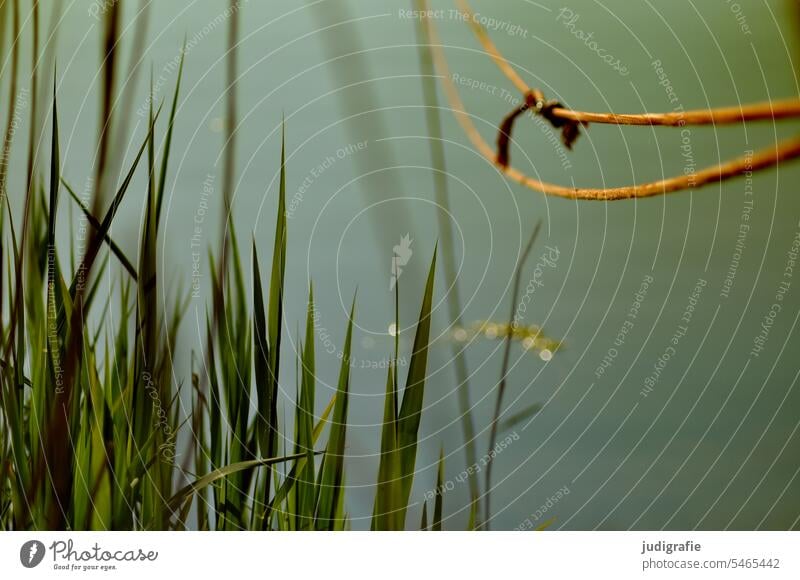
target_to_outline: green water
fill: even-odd
[[[784,275],[793,241],[800,230],[799,167],[792,164],[724,184],[647,200],[604,203],[551,199],[507,181],[475,152],[448,110],[442,110],[456,262],[463,320],[507,320],[511,309],[510,280],[523,246],[538,219],[544,228],[523,276],[526,283],[547,245],[559,258],[543,268],[523,320],[566,342],[548,363],[515,344],[508,379],[507,414],[540,401],[541,413],[500,436],[512,442],[494,459],[493,529],[534,528],[553,516],[561,529],[797,528],[800,511],[797,363],[800,271]],[[307,2],[242,2],[235,223],[243,241],[253,232],[264,261],[270,256],[275,215],[281,119],[286,118],[289,220],[287,338],[304,316],[307,281],[313,276],[319,310],[318,361],[320,380],[335,376],[348,305],[358,287],[357,336],[350,416],[347,507],[354,529],[369,528],[387,356],[390,352],[392,249],[408,233],[412,251],[400,277],[402,343],[408,356],[414,321],[428,261],[439,236],[433,183],[413,18],[406,15],[408,1]],[[792,96],[798,91],[792,65],[798,32],[786,2],[572,0],[566,11],[553,2],[475,0],[474,8],[496,28],[491,36],[532,86],[576,109],[623,112],[689,109]],[[202,347],[207,275],[205,247],[218,242],[221,205],[227,3],[217,0],[154,3],[142,69],[138,85],[123,88],[134,96],[128,159],[146,132],[147,79],[152,65],[157,102],[171,98],[182,39],[189,39],[165,217],[161,278],[169,287],[200,285],[182,330],[178,363],[188,370],[189,353]],[[524,172],[558,183],[594,186],[650,181],[763,147],[796,130],[796,123],[681,129],[591,126],[567,154],[533,123],[522,121],[516,126],[513,160]],[[82,0],[69,4],[58,28],[59,99],[65,176],[81,190],[91,174],[98,112],[100,25],[90,14],[101,5]],[[444,447],[447,462],[446,529],[465,527],[469,500],[445,305],[439,302],[435,327],[441,337],[431,359],[411,519],[417,519],[426,492],[433,487],[439,448]],[[514,91],[445,2],[436,2],[437,24],[466,106],[489,142]],[[465,348],[480,454],[484,455],[502,356],[500,341],[476,340]],[[114,227],[115,240],[135,256],[143,196],[129,197]],[[294,398],[293,367],[282,378],[285,409]],[[130,59],[133,28],[123,34],[123,57]],[[334,387],[322,383],[317,399],[323,407]],[[447,301],[444,278],[438,277],[438,297]],[[135,2],[126,2],[126,24],[131,22]],[[780,305],[762,338],[762,322]],[[285,341],[287,356],[294,351],[294,339]],[[23,164],[22,146],[12,162]],[[778,300],[782,280],[791,284]]]

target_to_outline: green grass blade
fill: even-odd
[[[313,429],[315,386],[314,305],[313,285],[309,287],[305,340],[302,350],[302,363],[299,399],[296,405],[296,453],[306,453],[306,464],[298,470],[296,488],[296,529],[309,529],[313,527],[316,494],[315,483],[315,467],[313,459],[313,450],[314,446]]]
[[[436,488],[437,492],[435,496],[435,503],[432,527],[433,531],[442,531],[442,524],[444,477],[444,454],[442,449],[441,451],[438,466]]]
[[[507,431],[512,429],[524,421],[529,419],[538,414],[542,407],[540,403],[535,403],[526,407],[520,411],[512,415],[507,419],[500,423],[498,431],[501,432]]]
[[[103,239],[134,281],[138,281],[138,276],[136,270],[130,261],[118,245],[114,242],[109,233],[106,233]],[[66,180],[62,177],[61,181],[70,196],[82,211],[87,220],[93,228],[99,231],[101,230],[101,222],[92,214],[90,209],[86,206]]]
[[[155,114],[149,128],[148,134],[140,147],[134,160],[123,182],[114,197],[103,219],[97,232],[97,238],[101,243],[107,235],[117,211],[124,198],[125,195],[129,188],[141,158],[144,153],[155,127],[155,123],[160,112],[160,108]],[[90,270],[97,253],[97,247],[93,248],[88,248],[85,256],[82,262],[74,276],[70,288],[70,296],[74,300],[77,288],[81,280]],[[60,326],[64,322],[62,317],[59,322]]]
[[[48,320],[57,320],[56,298],[55,298],[57,278],[57,260],[55,242],[56,219],[59,194],[60,161],[57,96],[54,83],[51,146],[50,188],[47,242],[47,300],[46,307]],[[64,337],[50,331],[47,337],[47,343],[48,361],[50,370],[49,378],[53,387],[57,386],[56,375],[57,361],[61,359],[61,349],[60,344]]]
[[[349,386],[352,333],[355,309],[355,298],[353,299],[342,355],[342,360],[338,382],[337,397],[329,439],[322,462],[320,474],[319,495],[316,512],[316,530],[332,530],[342,523],[336,519],[337,512],[340,508],[342,499],[344,476],[344,454],[346,437],[348,402],[349,404]]]
[[[548,519],[536,528],[536,531],[545,531],[555,523],[557,519],[556,517],[553,517]]]
[[[444,209],[436,212],[438,229],[442,245],[443,279],[448,292],[447,304],[450,325],[460,325],[462,305],[454,248],[456,243],[453,226],[450,216],[450,196],[445,150],[445,141],[442,126],[441,111],[437,90],[437,77],[429,25],[424,19],[417,21],[416,34],[420,68],[420,79],[423,91],[426,126],[430,137],[427,141],[429,148],[436,205]],[[458,406],[464,444],[464,454],[467,466],[474,466],[477,461],[475,430],[470,393],[469,371],[462,344],[451,342],[452,364],[457,384]],[[472,502],[479,503],[480,490],[477,475],[468,470],[468,481]],[[427,4],[427,0],[414,0],[414,6],[424,14]]]
[[[278,203],[269,292],[269,300],[265,310],[264,298],[254,241],[253,245],[254,259],[255,329],[254,333],[256,337],[255,346],[256,350],[255,367],[259,414],[257,415],[256,436],[262,454],[275,455],[279,431],[277,412],[277,404],[279,388],[284,283],[287,231],[285,209],[285,140],[282,134]],[[269,500],[272,478],[268,470],[264,482],[264,489],[259,493],[265,505],[269,505]],[[265,514],[264,525],[269,523],[269,515]]]
[[[157,224],[159,224],[165,189],[168,164],[171,148],[175,118],[177,109],[186,51],[186,39],[184,39],[178,71],[178,74],[164,143],[164,154],[160,169],[160,173],[157,190],[156,215],[155,219]]]
[[[260,269],[255,240],[253,240],[253,257],[252,261],[254,290],[253,294],[254,312],[253,316],[254,360],[256,387],[256,392],[259,404],[259,411],[256,416],[256,436],[261,453],[267,453],[273,448],[272,441],[274,434],[272,427],[271,400],[271,395],[269,375],[269,349],[268,334],[265,315],[264,295],[262,286]],[[269,482],[267,482],[267,493],[269,493]]]
[[[162,429],[152,429],[153,424],[162,420],[156,413],[166,407],[168,396],[166,389],[157,372],[157,357],[161,349],[158,327],[158,302],[156,290],[156,259],[157,231],[155,221],[156,192],[155,187],[155,144],[154,131],[148,133],[147,150],[148,185],[144,219],[139,245],[139,261],[138,270],[140,278],[136,286],[135,345],[133,396],[133,431],[134,443],[139,453],[146,459],[154,455],[153,451],[163,444]],[[171,494],[167,472],[163,461],[155,461],[142,481],[142,505],[143,519],[151,526],[160,529],[166,525],[169,514],[163,510],[163,498]],[[155,123],[152,102],[152,84],[149,122],[152,127]]]
[[[58,111],[56,85],[54,80],[51,147],[50,189],[48,233],[48,242],[52,250],[54,250],[55,242],[55,233],[60,175],[60,159],[59,142],[58,119]]]
[[[398,509],[398,499],[401,494],[400,468],[397,435],[397,392],[395,380],[395,362],[391,361],[388,369],[381,442],[381,453],[378,474],[377,487],[372,520],[372,530],[397,530],[402,529],[403,523],[400,518],[401,513]]]
[[[437,253],[435,249],[431,262],[417,326],[413,349],[409,364],[409,368],[401,406],[398,418],[398,439],[402,480],[402,501],[403,519],[405,516],[405,509],[409,500],[415,467],[417,448],[417,440],[423,404],[431,323],[431,314]]]
[[[5,50],[6,28],[6,23],[10,21],[8,17],[7,12],[12,2],[4,1],[0,3],[0,59],[4,59]],[[0,78],[2,78],[1,73]]]
[[[285,142],[282,134],[279,192],[271,276],[270,283],[268,312],[267,316],[269,351],[269,366],[268,387],[270,391],[271,411],[273,418],[276,414],[277,396],[279,387],[280,363],[280,350],[282,330],[283,303],[286,254],[287,230],[285,207],[286,184],[285,159]],[[273,426],[277,431],[277,420]]]
[[[188,500],[197,492],[222,479],[240,472],[262,466],[279,464],[297,459],[304,456],[303,454],[278,457],[255,459],[241,462],[233,463],[213,471],[199,478],[182,488],[177,492],[166,502],[169,509],[175,512],[180,508],[184,501]]]
[[[281,486],[276,489],[275,495],[269,505],[275,511],[276,506],[279,506],[287,498],[289,493],[292,491],[297,480],[297,474],[304,466],[308,458],[304,457],[296,462]],[[337,398],[335,394],[321,415],[319,420],[314,428],[312,435],[314,445],[317,442],[334,408]]]

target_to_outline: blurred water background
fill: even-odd
[[[695,191],[638,201],[579,202],[550,198],[508,182],[475,152],[441,99],[450,209],[436,205],[414,18],[410,1],[241,2],[235,222],[247,262],[252,234],[263,262],[271,259],[282,119],[286,121],[289,219],[285,351],[291,357],[304,315],[308,280],[313,279],[320,317],[318,323],[319,412],[331,395],[350,301],[358,288],[356,347],[350,413],[347,508],[355,530],[369,528],[394,300],[391,288],[393,247],[408,235],[411,253],[400,277],[402,355],[408,356],[426,269],[436,242],[453,245],[464,321],[509,319],[512,278],[522,247],[539,219],[543,229],[522,277],[527,283],[543,253],[550,255],[523,319],[565,343],[548,362],[517,344],[512,347],[506,415],[539,402],[542,411],[503,434],[513,441],[495,458],[492,528],[535,527],[555,516],[551,527],[564,529],[797,528],[800,511],[797,363],[800,279],[784,275],[800,225],[799,165],[790,165]],[[473,2],[495,41],[530,84],[575,109],[622,112],[686,110],[796,95],[797,24],[787,2],[572,0],[567,4],[521,0]],[[119,79],[118,89],[134,102],[129,139],[117,143],[131,160],[147,131],[148,78],[152,70],[157,104],[172,97],[183,38],[188,46],[166,203],[160,268],[164,294],[200,285],[181,330],[177,360],[188,381],[190,352],[202,350],[208,291],[207,249],[219,242],[226,83],[227,1],[152,2],[147,44],[133,50],[138,2],[126,0],[122,63],[142,59],[138,83]],[[526,172],[557,183],[596,186],[648,181],[758,149],[797,130],[796,122],[681,129],[592,125],[567,153],[536,124],[523,120],[516,126],[513,159]],[[93,172],[98,116],[101,31],[97,1],[64,2],[57,30],[58,90],[65,178],[82,192]],[[439,275],[433,351],[410,521],[418,520],[425,493],[433,487],[439,449],[446,455],[445,529],[462,529],[467,523],[469,498],[451,352],[445,278]],[[489,142],[517,95],[446,1],[435,0],[436,22],[463,99]],[[502,356],[502,342],[480,338],[464,345],[480,455],[484,455]],[[113,227],[113,237],[136,257],[146,178],[141,171]],[[285,410],[295,394],[294,365],[281,367]],[[23,171],[11,172],[12,209],[20,210]],[[454,240],[441,239],[436,214],[443,211],[454,226]],[[761,351],[753,352],[764,321],[779,303]],[[24,136],[12,155],[12,167],[24,167]],[[51,4],[44,4],[43,30],[51,30]],[[791,283],[783,301],[775,298],[784,280]],[[71,235],[65,218],[61,235]]]

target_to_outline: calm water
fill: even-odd
[[[527,282],[543,252],[558,257],[543,268],[523,322],[539,324],[566,345],[548,362],[514,345],[507,394],[508,414],[540,401],[541,413],[504,434],[513,442],[496,457],[493,498],[495,530],[537,525],[554,516],[556,529],[784,528],[799,526],[798,451],[797,325],[800,274],[783,275],[800,221],[796,164],[700,190],[637,202],[593,203],[553,199],[509,183],[475,153],[451,114],[443,110],[445,146],[463,320],[507,320],[511,306],[510,281],[522,247],[538,219],[544,227],[524,275]],[[240,100],[235,222],[244,246],[253,233],[263,262],[271,257],[282,117],[286,119],[289,219],[287,338],[304,317],[307,282],[313,277],[320,316],[317,347],[321,381],[335,378],[348,306],[358,287],[356,357],[352,389],[348,508],[354,529],[369,527],[387,357],[390,349],[392,250],[408,234],[411,253],[401,275],[401,339],[407,356],[427,265],[439,235],[428,144],[414,23],[405,13],[407,1],[300,2],[243,2],[238,91]],[[792,14],[783,2],[573,0],[570,4],[476,0],[474,8],[496,29],[491,35],[531,85],[577,109],[627,112],[687,109],[790,96],[798,91],[792,67],[797,34]],[[143,58],[139,84],[124,87],[132,96],[131,141],[118,144],[133,151],[146,133],[147,77],[152,66],[157,102],[171,98],[182,38],[189,40],[165,217],[161,281],[190,288],[198,259],[202,296],[193,300],[182,333],[178,363],[188,370],[189,352],[202,348],[207,245],[218,243],[221,200],[227,2],[217,0],[155,3],[145,53],[131,54],[132,28],[125,31],[124,59]],[[680,130],[591,126],[568,156],[533,123],[519,122],[514,162],[528,173],[565,184],[610,186],[652,180],[768,145],[798,128],[792,123]],[[59,98],[65,175],[80,190],[90,176],[97,117],[100,27],[91,15],[100,5],[81,0],[66,7],[58,38]],[[446,528],[465,526],[468,494],[447,328],[445,280],[437,279],[437,345],[431,358],[414,499],[419,503],[435,482],[435,461],[442,446],[447,456]],[[437,23],[463,98],[487,141],[511,106],[513,88],[479,49],[467,26],[452,17],[450,2],[436,2]],[[484,453],[502,357],[501,342],[477,340],[466,347],[479,448]],[[131,194],[114,228],[115,238],[135,256],[143,195]],[[292,364],[282,378],[287,416],[295,388]],[[317,397],[321,411],[333,388],[324,382]],[[295,349],[294,339],[284,341],[288,357]],[[778,300],[782,280],[791,284]]]

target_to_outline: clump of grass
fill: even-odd
[[[428,276],[414,341],[414,345],[402,398],[399,402],[399,378],[397,370],[399,332],[395,334],[395,352],[388,369],[383,421],[378,485],[371,528],[379,530],[399,530],[405,528],[405,520],[410,497],[416,460],[418,434],[422,410],[431,322],[431,314],[436,258],[435,251]],[[400,300],[395,302],[395,314],[397,320]]]
[[[195,360],[192,369],[207,368],[206,377],[191,373],[191,418],[181,419],[177,403],[187,389],[171,357],[187,299],[178,292],[170,302],[156,293],[157,253],[161,207],[167,180],[172,130],[179,99],[180,73],[165,133],[163,157],[157,158],[155,145],[159,112],[151,109],[148,133],[102,219],[78,198],[61,173],[57,100],[53,98],[50,176],[47,191],[38,179],[28,204],[29,235],[22,241],[9,218],[0,236],[1,302],[11,309],[0,314],[17,322],[3,327],[1,350],[0,384],[0,529],[296,529],[337,530],[349,527],[345,499],[350,357],[356,299],[347,325],[337,391],[319,418],[314,416],[316,383],[313,288],[309,289],[306,330],[296,362],[300,369],[293,435],[278,419],[277,400],[281,368],[280,345],[285,325],[282,319],[287,230],[285,214],[286,167],[281,152],[278,214],[269,283],[265,286],[254,243],[252,254],[253,286],[250,310],[236,232],[230,233],[231,255],[227,267],[211,256],[211,276],[219,302],[212,305],[207,322],[207,347],[202,364]],[[397,364],[390,365],[373,528],[402,530],[410,500],[425,385],[436,257],[433,253],[401,404]],[[111,225],[134,177],[145,164],[148,177],[144,218],[136,267],[111,237]],[[85,254],[65,268],[55,233],[62,186],[94,230]],[[104,325],[108,311],[113,310],[112,293],[100,292],[100,282],[117,261],[115,289],[121,323],[115,336]],[[188,439],[190,465],[178,465],[176,447]],[[255,392],[256,412],[250,410],[250,392]],[[55,439],[66,428],[67,439]]]

